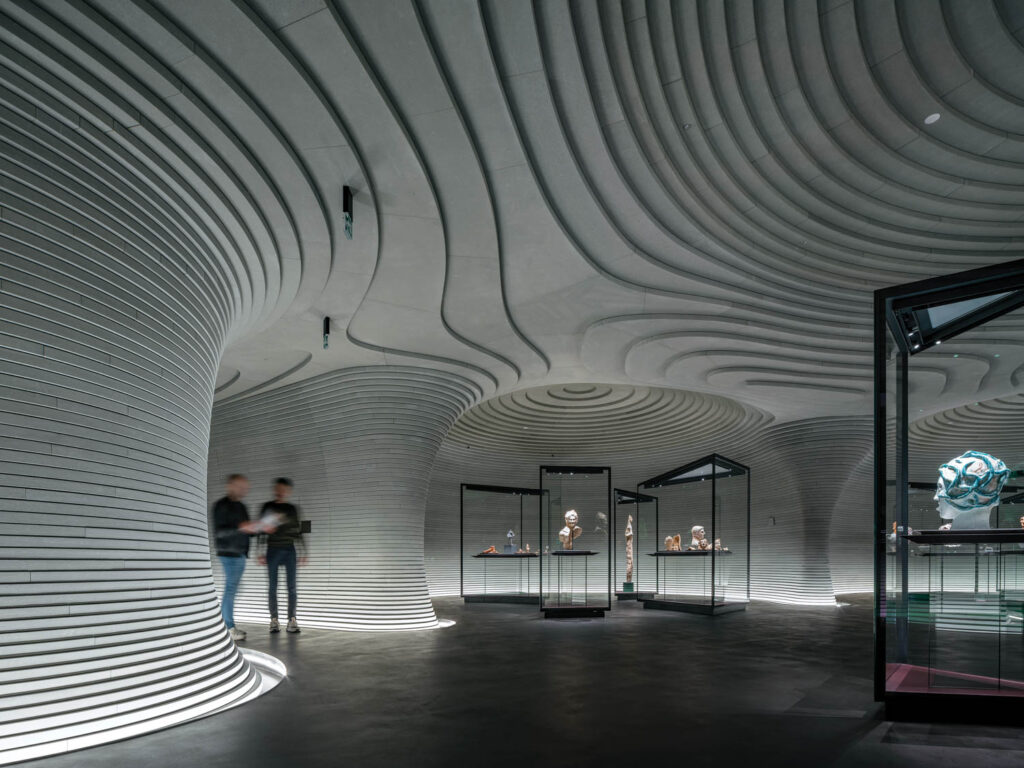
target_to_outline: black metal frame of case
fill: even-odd
[[[606,611],[611,610],[613,561],[612,544],[612,532],[614,513],[613,508],[614,500],[612,494],[612,477],[611,466],[577,466],[539,465],[539,489],[542,494],[547,490],[544,485],[545,474],[579,474],[583,475],[606,474],[607,480],[607,491],[606,500],[609,519],[607,542],[607,599],[605,607],[591,606],[575,608],[571,607],[563,607],[545,608],[543,598],[544,593],[543,578],[544,565],[543,560],[546,555],[541,551],[540,578],[539,582],[540,596],[540,608],[546,618],[603,617]],[[543,517],[544,513],[544,503],[542,498],[539,518],[542,541],[544,537]]]
[[[614,506],[612,527],[615,532],[613,539],[612,553],[613,565],[613,574],[615,570],[614,564],[617,560],[619,522],[618,515],[618,508],[621,496],[628,499],[620,503],[627,504],[635,504],[637,508],[637,531],[634,536],[635,541],[634,552],[634,578],[638,585],[639,559],[635,556],[636,545],[639,541],[639,503],[655,502],[655,520],[657,524],[658,497],[618,488],[614,488],[613,493],[613,500]],[[635,590],[631,593],[618,590],[617,574],[613,581],[616,600],[640,600],[646,597],[653,597],[653,593],[646,593]],[[657,566],[655,571],[657,579]]]
[[[706,481],[707,476],[681,477],[687,473],[709,464],[713,467],[710,474],[712,486],[712,518],[711,541],[715,542],[717,517],[713,502],[717,497],[717,478],[745,475],[747,480],[746,505],[746,601],[750,602],[751,524],[751,470],[746,465],[716,453],[713,453],[637,484],[637,495],[642,488],[646,490],[673,485]],[[716,604],[715,597],[716,554],[711,552],[711,603],[707,605],[652,598],[643,599],[644,607],[708,615],[716,615],[744,610],[747,603],[728,603]],[[656,546],[660,546],[660,503],[656,508]],[[660,594],[660,571],[656,576],[656,588]],[[718,466],[723,466],[725,471],[719,473]]]
[[[540,504],[542,505],[543,490],[537,489],[492,485],[472,484],[462,483],[460,487],[460,595],[465,602],[512,603],[533,605],[540,602],[540,583],[538,579],[538,594],[533,600],[530,595],[512,595],[497,593],[492,595],[482,594],[466,595],[464,585],[464,567],[465,563],[464,538],[464,499],[466,491],[473,491],[499,494],[541,497]],[[534,555],[503,556],[510,559],[537,559],[540,564],[540,552]],[[522,536],[524,516],[521,506],[520,511],[520,533]]]
[[[911,486],[908,474],[908,367],[910,357],[1024,305],[1024,259],[882,289],[874,292],[874,543],[874,700],[884,702],[889,716],[902,719],[928,718],[943,719],[955,718],[993,720],[1006,716],[1010,710],[1018,714],[1024,706],[1023,699],[946,693],[903,693],[886,691],[886,618],[883,614],[882,597],[886,590],[886,525],[887,439],[886,426],[887,408],[895,407],[896,433],[896,455],[897,522],[904,531],[908,523],[908,492]],[[921,312],[927,308],[999,293],[1011,294],[937,328],[932,328]],[[897,348],[896,382],[897,403],[886,403],[886,330],[890,331]],[[902,624],[897,627],[897,641],[906,652],[907,628]],[[901,565],[903,592],[908,590],[908,565],[905,557]]]

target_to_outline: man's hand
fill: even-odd
[[[251,521],[241,522],[238,527],[240,531],[250,534],[254,534],[259,533],[259,526],[257,522]]]
[[[298,564],[301,568],[301,566],[306,566],[308,563],[308,557],[306,556],[301,556],[298,560]]]
[[[258,563],[263,566],[267,565],[267,559],[265,555],[260,555],[258,558]]]

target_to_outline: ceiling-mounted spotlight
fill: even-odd
[[[924,124],[929,125],[936,123],[940,119],[941,115],[938,113],[932,113],[924,118]]]
[[[322,337],[323,349],[327,350],[329,346],[330,324],[330,317],[325,316],[323,320],[323,327],[322,329],[323,333]]]
[[[342,200],[343,206],[345,238],[352,240],[353,235],[353,217],[352,192],[350,186],[343,186]]]

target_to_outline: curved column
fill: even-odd
[[[263,394],[216,405],[211,432],[210,489],[215,496],[226,474],[240,471],[249,475],[256,493],[250,500],[254,509],[269,496],[269,486],[276,476],[289,476],[296,484],[294,499],[312,528],[307,537],[311,563],[300,573],[298,617],[303,625],[348,630],[398,630],[431,628],[438,625],[429,597],[424,569],[423,540],[427,490],[437,451],[448,429],[474,399],[474,384],[456,375],[414,367],[372,366],[333,372]],[[244,579],[235,614],[243,620],[268,621],[265,572],[254,570]]]
[[[165,727],[245,701],[259,693],[260,679],[229,639],[219,613],[208,552],[205,486],[208,423],[217,362],[231,307],[218,280],[192,280],[186,272],[199,258],[167,244],[145,226],[153,209],[143,193],[130,197],[68,160],[82,136],[65,125],[24,122],[35,130],[11,130],[15,109],[5,109],[0,155],[6,158],[0,176],[0,574],[0,764],[62,752]]]

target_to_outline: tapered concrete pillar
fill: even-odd
[[[244,701],[259,692],[260,679],[228,637],[218,609],[207,542],[205,489],[208,427],[214,380],[226,320],[222,285],[182,279],[182,264],[197,262],[182,254],[167,256],[113,214],[124,200],[114,192],[84,200],[60,185],[74,185],[48,148],[21,134],[11,139],[34,147],[40,156],[5,164],[4,194],[0,195],[0,513],[0,763],[48,755],[165,727]],[[143,217],[143,207],[133,206],[131,215]]]
[[[211,438],[211,495],[229,472],[244,472],[254,483],[253,507],[268,498],[273,477],[288,476],[296,483],[295,499],[312,528],[307,539],[311,560],[299,577],[299,619],[304,625],[353,630],[395,630],[432,628],[438,623],[429,599],[423,560],[423,530],[429,479],[441,440],[459,415],[474,399],[473,385],[455,374],[410,367],[380,366],[341,370],[267,393],[215,406]],[[265,595],[265,572],[255,569],[244,581],[237,615],[262,623],[268,618]]]

